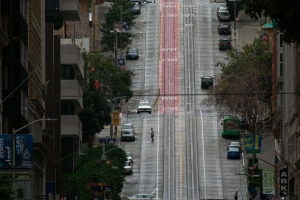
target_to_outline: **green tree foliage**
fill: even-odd
[[[300,1],[296,0],[288,0],[290,1],[282,0],[271,0],[273,1],[265,0],[256,1],[254,0],[244,0],[243,3],[243,7],[248,15],[253,18],[257,19],[263,17],[270,17],[275,23],[276,28],[282,33],[283,33],[283,37],[284,41],[288,43],[293,42],[299,44],[300,40],[300,29],[296,27],[299,22],[300,14],[299,9],[300,11]]]
[[[122,13],[122,23],[126,22],[127,26],[126,27],[128,31],[135,25],[134,19],[137,18],[130,11],[133,6],[133,3],[128,0],[112,0],[112,7],[106,15],[105,18],[105,22],[102,26],[102,29],[100,30],[103,34],[101,41],[101,45],[105,46],[103,47],[104,51],[114,51],[114,44],[116,36],[117,36],[117,40],[118,48],[123,49],[128,45],[131,44],[131,39],[135,36],[131,33],[129,32],[123,33],[125,32],[119,33],[112,33],[110,32],[114,30],[114,23],[117,21],[121,22],[121,11]]]
[[[217,78],[215,86],[211,87],[209,91],[209,97],[201,103],[204,104],[202,105],[215,107],[222,115],[231,114],[243,117],[251,133],[260,133],[263,127],[260,124],[263,119],[271,116],[271,112],[272,76],[272,56],[270,46],[269,44],[265,44],[259,39],[255,39],[253,44],[248,45],[248,44],[243,47],[243,52],[238,52],[235,50],[229,51],[226,59],[229,63],[219,63],[216,65],[221,67],[223,73]]]
[[[14,199],[13,184],[13,180],[9,174],[4,174],[0,173],[0,200],[12,200]]]
[[[103,128],[104,125],[109,124],[111,119],[110,116],[111,109],[107,100],[110,98],[111,91],[113,91],[113,97],[127,96],[130,98],[132,97],[133,93],[130,88],[131,87],[133,74],[130,70],[122,70],[112,62],[113,58],[104,56],[99,53],[83,53],[83,57],[85,64],[85,79],[81,83],[83,90],[83,109],[80,113],[80,119],[82,123],[83,129],[83,141],[91,143],[91,139],[96,132],[100,132]],[[96,81],[99,87],[95,89]]]
[[[111,191],[111,199],[120,200],[119,194],[123,188],[124,174],[124,162],[126,159],[126,154],[124,150],[114,145],[106,145],[105,150],[107,157],[107,161],[112,161],[108,164],[100,159],[103,151],[101,146],[94,148],[90,148],[85,151],[85,154],[78,157],[76,169],[74,174],[64,174],[62,179],[62,183],[63,187],[62,190],[64,194],[74,193],[78,195],[78,200],[83,200],[91,198],[91,189],[87,187],[89,183],[104,183],[109,186],[113,186],[113,191]]]

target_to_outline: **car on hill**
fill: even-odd
[[[201,79],[201,88],[203,89],[207,89],[212,86],[213,86],[213,81],[214,83],[213,78],[212,76],[203,76]]]
[[[231,24],[229,23],[222,23],[218,25],[218,33],[221,34],[225,34],[228,35],[226,34],[230,35],[231,33]]]
[[[127,140],[135,141],[135,134],[134,130],[129,130],[129,129],[127,130],[121,130],[121,141],[126,141],[124,140],[128,141]]]
[[[232,143],[231,141],[226,149],[229,150],[229,148],[233,147],[237,148],[241,151],[242,151],[241,144],[240,142],[232,141]]]
[[[133,159],[132,154],[131,152],[126,152],[126,157],[128,162],[129,160],[132,164],[133,163]]]
[[[125,161],[124,166],[125,174],[133,174],[133,166],[131,162],[129,161]]]
[[[126,52],[126,60],[134,60],[139,59],[139,56],[138,49],[134,47],[130,47],[132,48],[128,48]]]
[[[150,103],[147,101],[140,101],[138,105],[137,106],[137,114],[140,114],[142,112],[148,112],[150,114],[152,113],[152,109]]]
[[[134,128],[133,124],[129,123],[125,123],[127,124],[123,124],[121,128],[121,132],[123,130],[134,130]]]
[[[234,147],[230,147],[228,150],[227,155],[227,159],[240,159],[241,157],[241,153],[239,149],[240,148]]]
[[[229,11],[220,11],[219,13],[218,11],[218,15],[219,21],[230,21],[230,16]]]
[[[228,11],[228,7],[224,6],[221,6],[217,8],[217,14],[218,16],[219,12],[224,11]]]
[[[220,50],[232,49],[231,39],[229,38],[223,38],[219,39],[219,45],[218,43],[219,49]]]
[[[141,7],[139,3],[138,2],[134,2],[132,9],[131,7],[131,12],[134,14],[141,14]]]

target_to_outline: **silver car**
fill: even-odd
[[[132,174],[133,172],[133,167],[131,162],[127,161],[125,161],[124,166],[125,174]]]
[[[134,130],[133,124],[123,124],[122,129],[121,127],[121,131],[124,130]]]
[[[222,21],[230,21],[230,16],[228,11],[220,11],[218,14],[219,20]]]
[[[126,152],[127,161],[131,162],[132,164],[133,162],[132,153],[130,152]]]
[[[126,130],[122,130],[121,133],[121,141],[127,140],[131,140],[135,141],[135,134],[134,130],[129,130],[130,129]]]
[[[137,114],[140,114],[142,112],[149,112],[147,113],[151,114],[152,110],[150,103],[148,102],[141,101],[141,103],[140,101],[137,107]]]

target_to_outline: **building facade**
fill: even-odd
[[[300,158],[299,119],[298,115],[299,111],[299,96],[297,92],[297,88],[300,82],[299,79],[300,66],[299,63],[299,47],[294,43],[288,44],[282,41],[282,35],[278,32],[277,47],[277,81],[278,85],[277,89],[278,91],[277,100],[277,104],[278,112],[282,118],[282,121],[279,121],[280,133],[280,141],[278,147],[278,152],[282,155],[283,159],[288,166],[288,188],[287,195],[289,199],[299,198],[300,193],[299,184],[299,168]]]

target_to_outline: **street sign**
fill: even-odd
[[[125,59],[118,59],[118,66],[122,69],[126,68],[125,67]]]
[[[280,180],[280,196],[288,196],[288,166],[285,164],[284,164],[282,169],[281,170],[279,174]]]
[[[262,178],[263,194],[271,194],[275,195],[275,183],[274,174],[274,170],[263,170],[262,173]]]
[[[120,121],[119,112],[113,112],[113,120],[112,118],[113,124],[114,126],[118,126],[120,123]]]
[[[249,154],[260,153],[261,145],[261,136],[259,135],[246,135],[245,134],[244,139],[246,154]]]

